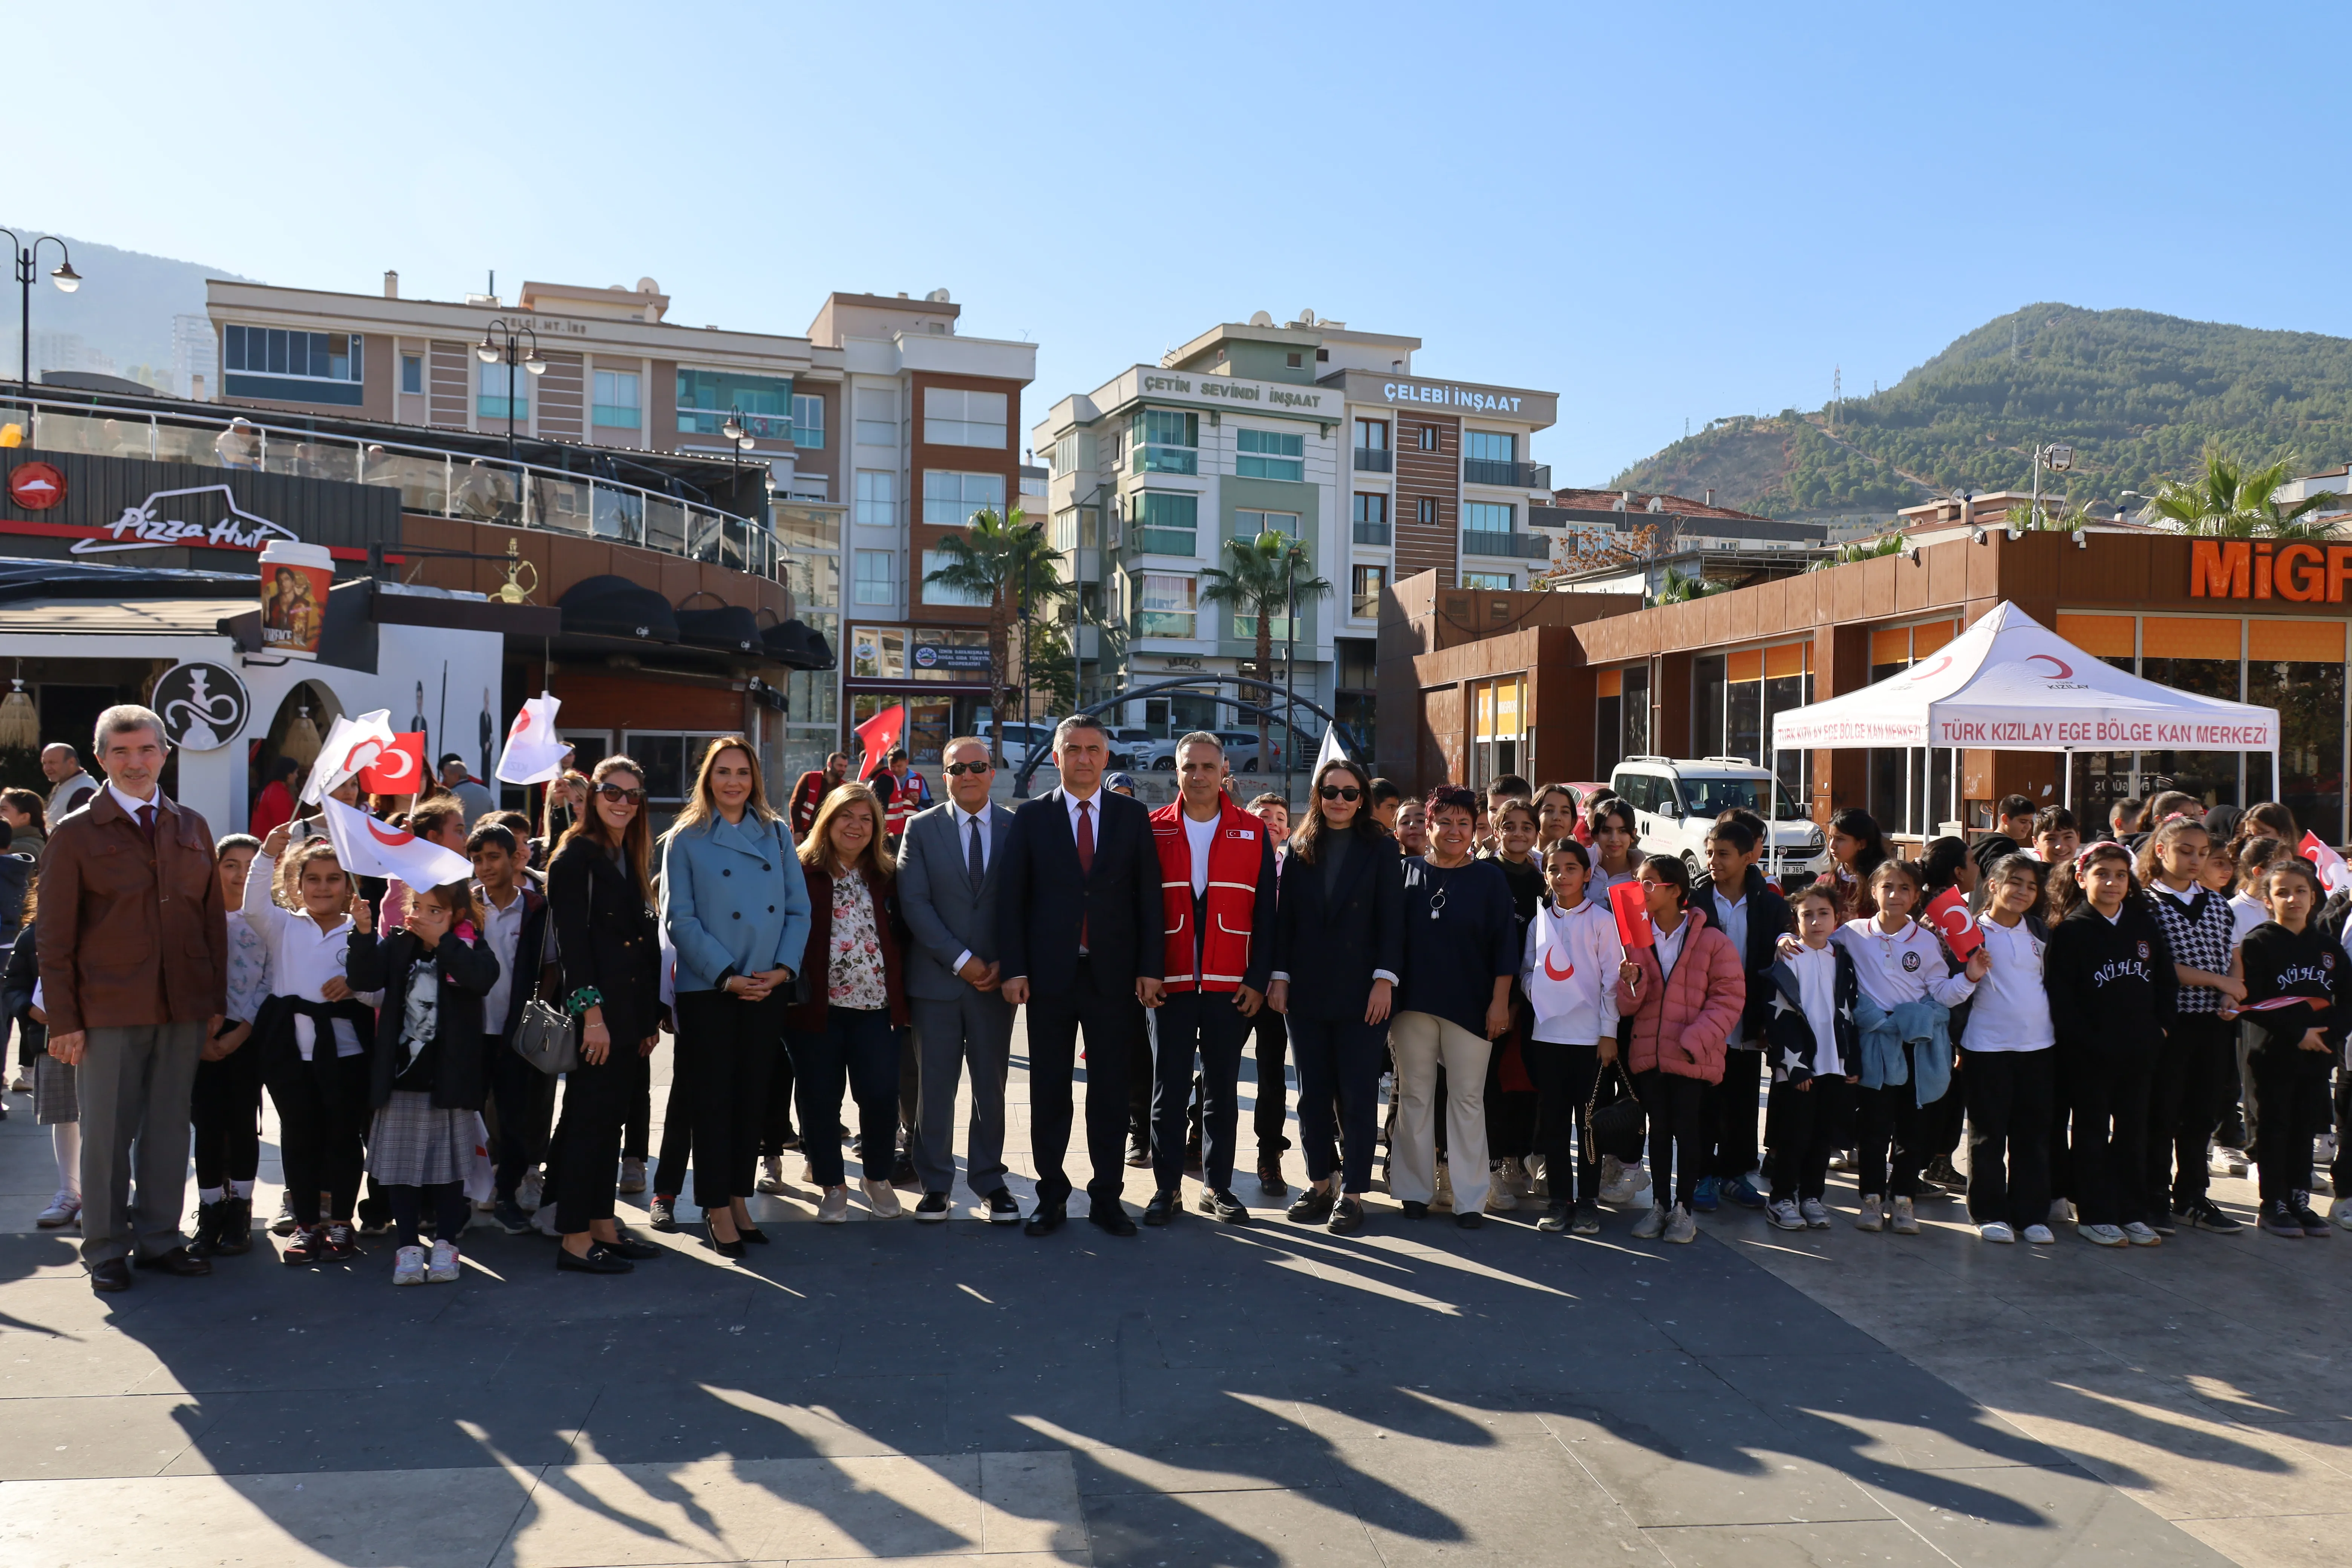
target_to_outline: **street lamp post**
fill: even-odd
[[[487,325],[485,338],[475,349],[478,359],[488,365],[504,362],[507,367],[506,387],[509,461],[515,462],[517,387],[514,377],[515,367],[520,363],[533,380],[544,374],[547,365],[538,355],[535,331],[527,324],[512,324],[503,318],[494,319]],[[519,341],[527,336],[530,341],[529,349],[519,352]]]
[[[60,264],[51,270],[50,277],[61,292],[71,293],[78,289],[82,278],[72,268],[67,243],[55,236],[40,235],[27,247],[13,230],[0,228],[0,233],[8,235],[15,263],[15,276],[20,286],[20,386],[29,399],[29,301],[37,274],[37,256],[42,243],[54,243],[59,247]]]
[[[2040,489],[2041,473],[2045,463],[2053,474],[2071,469],[2074,453],[2071,447],[2058,444],[2037,445],[2033,452],[2033,469],[2032,515],[2037,529],[2042,525],[2042,510]]]

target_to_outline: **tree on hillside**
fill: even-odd
[[[1010,629],[1015,615],[1029,616],[1067,596],[1071,590],[1060,575],[1060,557],[1044,539],[1042,529],[1027,524],[1023,510],[1016,506],[1006,518],[988,509],[975,512],[962,533],[943,536],[938,549],[945,563],[923,579],[989,611],[987,630],[992,708],[999,721],[991,728],[992,760],[1002,766],[1003,722],[1010,714]]]
[[[2283,459],[2260,468],[2243,467],[2226,457],[2217,447],[2208,447],[2201,473],[2191,481],[2167,481],[2149,500],[2149,510],[2186,533],[2234,538],[2323,536],[2330,531],[2324,526],[2300,521],[2339,501],[2335,492],[2321,492],[2284,505],[2273,498],[2292,475],[2292,464]]]
[[[1205,583],[1197,595],[1202,604],[1225,605],[1236,618],[1254,621],[1256,667],[1263,680],[1270,666],[1274,620],[1285,615],[1291,604],[1307,605],[1331,596],[1332,584],[1312,573],[1311,558],[1304,544],[1277,530],[1269,530],[1252,538],[1226,539],[1221,550],[1225,565],[1204,570]],[[1263,703],[1258,709],[1257,731],[1261,770],[1270,768],[1267,709]],[[1286,746],[1290,716],[1285,713]]]

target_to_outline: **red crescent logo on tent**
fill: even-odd
[[[1575,972],[1572,961],[1564,973],[1554,969],[1550,953],[1548,949],[1544,954],[1543,963],[1544,972],[1547,977],[1556,982],[1568,980],[1573,977]]]
[[[1925,679],[1952,664],[1952,656],[1945,654],[1937,656],[1935,663],[1924,667],[1913,673],[1909,679],[1915,680]]]
[[[2030,656],[2026,662],[2032,662],[2038,659],[2048,662],[2055,667],[2058,679],[2070,679],[2074,672],[2067,663],[2054,656],[2044,654]]]
[[[389,847],[404,847],[415,842],[415,835],[404,830],[390,829],[370,817],[365,825],[372,837]]]

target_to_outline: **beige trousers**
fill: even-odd
[[[1493,1042],[1455,1024],[1426,1013],[1404,1012],[1395,1015],[1390,1034],[1395,1067],[1398,1114],[1391,1156],[1391,1195],[1399,1201],[1431,1202],[1435,1191],[1434,1092],[1437,1070],[1442,1065],[1447,1076],[1446,1119],[1449,1171],[1455,1213],[1482,1210],[1489,1185],[1489,1165],[1482,1096]]]

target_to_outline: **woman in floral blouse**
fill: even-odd
[[[900,963],[904,932],[893,890],[894,864],[880,833],[885,811],[872,789],[852,781],[829,793],[800,849],[812,910],[803,997],[786,1014],[787,1041],[793,1068],[805,1154],[814,1182],[824,1189],[817,1218],[837,1224],[848,1217],[848,1194],[839,1132],[845,1084],[857,1106],[866,1196],[875,1218],[897,1218],[903,1210],[888,1179],[897,1141],[898,1056],[894,1027],[908,1022]]]

